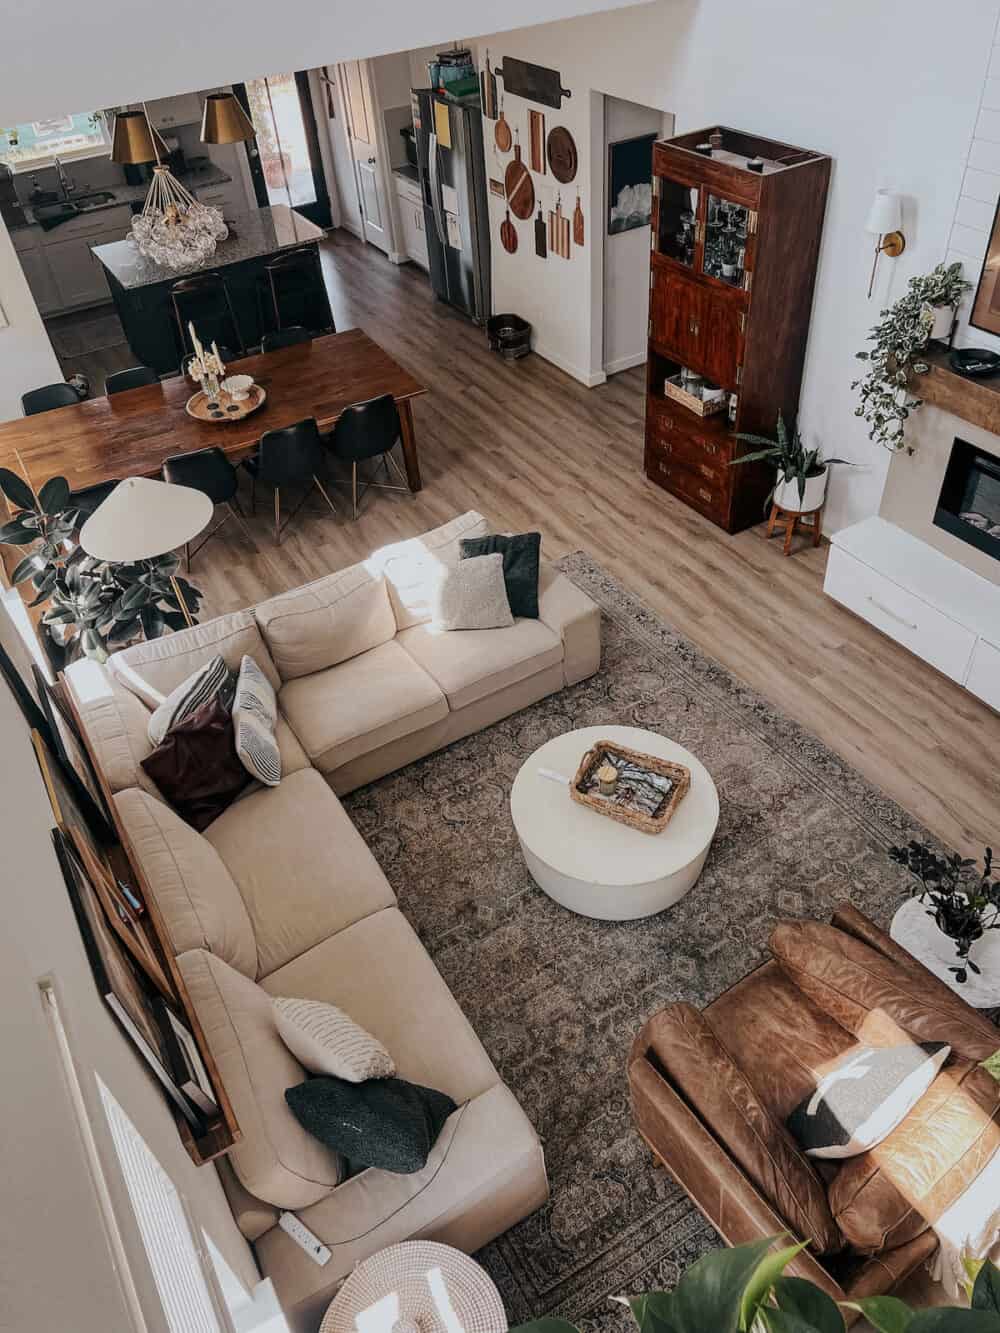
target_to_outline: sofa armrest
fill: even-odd
[[[592,675],[599,669],[601,650],[600,623],[600,609],[586,594],[562,574],[543,562],[540,567],[539,586],[539,617],[552,631],[561,637],[564,651],[563,670],[566,685],[574,684]]]

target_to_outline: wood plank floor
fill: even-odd
[[[1000,716],[822,595],[827,546],[783,558],[778,539],[767,542],[762,526],[731,538],[642,478],[644,370],[628,371],[589,391],[534,355],[510,366],[488,351],[483,333],[431,297],[425,276],[411,264],[398,268],[342,231],[321,246],[337,327],[361,327],[431,388],[413,407],[425,489],[415,498],[372,491],[357,524],[324,512],[303,512],[279,549],[274,547],[266,514],[253,522],[254,548],[234,528],[199,554],[191,577],[206,592],[205,616],[235,609],[351,562],[380,544],[418,533],[470,507],[482,511],[498,528],[541,530],[549,558],[583,548],[690,639],[815,733],[953,847],[973,856],[1000,838]],[[76,360],[76,367],[100,377],[119,351]]]

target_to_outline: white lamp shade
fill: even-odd
[[[902,214],[901,201],[899,196],[886,190],[879,190],[876,194],[866,224],[866,232],[878,236],[882,236],[888,233],[902,230]]]
[[[121,482],[85,522],[80,533],[80,545],[87,554],[97,559],[121,563],[153,558],[180,547],[198,535],[210,521],[214,510],[213,502],[202,492],[191,488],[142,477],[133,477]]]

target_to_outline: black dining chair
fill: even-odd
[[[110,374],[105,379],[105,392],[107,396],[137,388],[158,384],[160,379],[155,371],[149,367],[141,365]]]
[[[60,382],[51,384],[26,392],[21,399],[22,411],[26,417],[63,407],[78,404],[81,400],[77,391],[68,383]]]
[[[226,514],[194,547],[190,542],[185,545],[185,564],[189,571],[193,556],[230,520],[234,521],[251,544],[253,539],[245,522],[237,498],[238,472],[220,447],[210,447],[168,457],[162,465],[161,474],[165,482],[195,489],[208,496],[214,506],[224,508]]]
[[[353,518],[357,521],[359,500],[369,487],[411,493],[404,474],[390,453],[401,440],[401,427],[397,408],[393,396],[386,394],[348,407],[340,415],[329,438],[329,445],[336,458],[351,465],[351,482]],[[387,476],[396,475],[403,484],[397,485],[376,482],[369,478],[359,495],[359,463],[378,458],[380,463],[372,470],[372,477],[377,474],[380,465],[385,467]]]
[[[106,498],[107,499],[119,484],[119,479],[112,480],[70,492],[66,506],[67,510],[76,509],[79,513],[75,524],[78,530]]]
[[[256,455],[243,462],[252,479],[251,510],[255,513],[257,481],[274,487],[275,544],[280,544],[282,533],[308,499],[314,487],[319,491],[327,505],[335,515],[338,511],[320,479],[328,454],[316,421],[310,418],[287,427],[267,432],[261,437]],[[281,520],[280,496],[282,487],[305,486],[306,490],[301,500],[283,524]]]
[[[307,328],[315,335],[334,332],[335,326],[317,249],[313,246],[285,251],[268,262],[264,270],[268,287],[271,308],[268,313],[274,330],[280,331],[295,326]]]
[[[188,354],[194,351],[188,325],[192,323],[203,346],[209,347],[213,342],[239,349],[239,355],[245,354],[246,345],[239,327],[228,286],[223,276],[215,272],[207,272],[180,279],[171,285],[171,297],[182,349]]]
[[[291,326],[287,328],[265,333],[262,338],[261,345],[261,351],[265,353],[275,351],[282,348],[312,342],[313,334],[301,326]]]

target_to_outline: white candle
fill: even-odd
[[[204,357],[203,347],[196,333],[193,322],[189,321],[189,331],[194,349],[199,361],[203,361]]]

